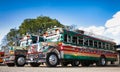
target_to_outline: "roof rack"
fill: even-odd
[[[90,36],[104,40],[112,42],[115,40],[111,38],[110,38],[100,35],[95,34],[91,32],[86,32],[85,30],[84,34]]]
[[[89,32],[82,30],[77,30],[79,29],[75,30],[75,32],[89,36],[100,39],[112,42],[115,40],[104,36],[98,35],[91,32]]]

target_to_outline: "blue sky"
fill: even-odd
[[[107,20],[111,18],[112,18],[113,15],[120,10],[120,0],[0,0],[0,34],[0,41],[3,37],[3,36],[7,34],[11,28],[18,28],[20,26],[24,19],[29,18],[35,18],[41,15],[46,16],[48,16],[59,21],[63,24],[67,25],[71,25],[73,24],[77,25],[77,27],[83,26],[86,27],[94,25],[97,26],[104,26]]]

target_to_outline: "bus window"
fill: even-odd
[[[115,48],[113,44],[110,45],[111,50],[114,50]]]
[[[67,42],[67,34],[64,34],[64,42]]]
[[[103,49],[106,49],[105,43],[103,43]]]
[[[46,40],[42,37],[39,37],[39,42],[44,42]]]
[[[108,44],[108,50],[110,50],[110,44]]]
[[[68,36],[68,41],[66,42],[71,43],[71,36]]]
[[[101,48],[101,42],[98,42],[98,48]]]
[[[98,41],[94,41],[94,47],[97,48],[98,47],[97,42]]]
[[[79,37],[78,41],[79,43],[77,44],[83,45],[83,38],[81,37]]]
[[[73,44],[77,44],[77,37],[73,36],[72,38],[72,42]]]
[[[92,47],[93,47],[93,40],[89,40],[89,46]]]
[[[116,50],[115,45],[112,46],[112,47],[113,52],[114,51]]]
[[[103,42],[101,42],[101,49],[103,49]]]
[[[36,36],[32,36],[32,43],[37,43],[37,37]]]
[[[109,45],[107,43],[106,45],[106,49],[109,49]]]
[[[89,46],[89,40],[87,38],[84,42],[85,47],[86,46]]]
[[[27,41],[23,41],[20,43],[20,47],[24,47],[27,46]]]

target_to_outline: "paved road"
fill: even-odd
[[[72,66],[66,67],[60,67],[62,66],[54,67],[50,68],[50,67],[43,66],[35,67],[31,67],[28,65],[27,65],[24,67],[9,67],[2,65],[0,67],[0,72],[120,72],[120,66],[117,65],[104,67],[97,67],[93,66],[87,67],[80,67],[82,66],[78,67],[70,67]]]

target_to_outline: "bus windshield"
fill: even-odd
[[[54,42],[59,41],[61,36],[60,31],[60,29],[56,29],[58,28],[54,29],[51,29],[47,31],[47,32],[43,34],[44,39],[47,39],[44,41],[50,42]]]
[[[30,45],[32,41],[33,40],[24,40],[26,41],[21,41],[20,43],[20,47],[24,47]]]
[[[56,35],[60,34],[60,30],[58,29],[52,29],[47,31],[47,36]]]
[[[32,39],[30,38],[24,37],[24,39],[22,40],[20,40],[20,47],[24,47],[30,45],[32,43]]]

